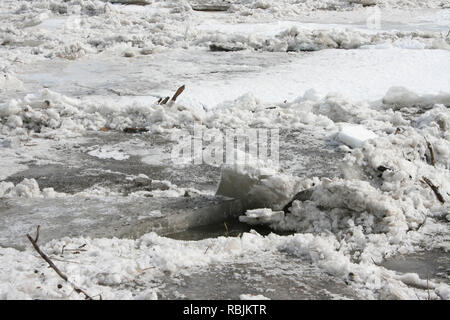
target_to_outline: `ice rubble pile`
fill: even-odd
[[[316,51],[326,49],[354,49],[380,45],[400,48],[417,49],[450,49],[450,39],[445,37],[438,33],[416,32],[380,32],[375,34],[371,34],[353,30],[341,30],[337,29],[325,30],[309,30],[296,27],[292,27],[285,30],[274,36],[268,35],[257,35],[233,34],[218,32],[210,33],[200,37],[192,43],[197,45],[212,44],[226,49],[235,50],[242,50],[247,49],[272,52],[307,51]]]
[[[191,46],[207,46],[213,44],[227,47],[232,46],[242,49],[273,51],[308,51],[335,48],[347,49],[387,43],[395,47],[445,49],[449,49],[449,39],[439,33],[409,32],[382,32],[371,34],[347,30],[307,30],[295,28],[289,28],[275,36],[251,34],[247,35],[205,31],[196,28],[196,24],[201,21],[192,10],[191,6],[187,0],[169,1],[152,1],[151,10],[127,10],[125,6],[118,6],[98,0],[81,1],[71,0],[63,3],[52,0],[42,0],[31,3],[24,1],[2,1],[1,6],[15,14],[7,15],[0,27],[0,42],[3,59],[16,62],[20,53],[20,61],[39,58],[46,59],[60,58],[72,60],[78,59],[87,54],[95,54],[110,50],[115,54],[131,57],[142,54],[150,54],[164,48],[187,48]],[[326,2],[320,1],[272,1],[244,1],[233,4],[229,11],[231,21],[241,18],[266,21],[272,19],[290,16],[319,7],[344,8],[350,6],[347,1],[330,0]],[[416,5],[433,6],[430,1],[409,1],[408,5]],[[24,52],[23,47],[30,49]]]
[[[321,97],[311,90],[292,102],[266,106],[251,94],[226,103],[213,112],[176,103],[168,106],[137,104],[126,105],[104,104],[69,98],[48,90],[3,104],[0,109],[2,135],[67,135],[108,126],[117,129],[127,126],[146,126],[153,130],[192,125],[192,120],[214,128],[240,127],[282,127],[297,128],[311,126],[339,139],[338,133],[348,124],[359,125],[373,131],[378,136],[361,143],[359,147],[345,149],[349,152],[342,166],[342,178],[305,179],[284,174],[257,162],[224,169],[222,179],[238,180],[245,190],[232,190],[253,200],[254,210],[249,210],[242,221],[267,224],[274,229],[300,232],[291,236],[265,236],[247,232],[240,238],[210,239],[198,242],[177,242],[151,234],[136,240],[98,239],[63,239],[49,243],[43,248],[49,252],[59,252],[63,244],[80,245],[87,243],[89,250],[76,258],[83,266],[66,264],[64,268],[78,284],[112,298],[155,297],[156,291],[113,289],[113,285],[143,276],[148,282],[157,279],[165,272],[182,272],[219,262],[230,262],[247,257],[253,259],[262,252],[274,254],[287,252],[305,261],[310,261],[327,272],[343,279],[351,279],[350,284],[366,298],[426,298],[429,290],[432,298],[450,299],[450,286],[430,281],[427,286],[416,274],[399,275],[376,265],[385,258],[398,252],[407,253],[425,246],[449,250],[448,234],[450,179],[449,167],[450,149],[448,94],[420,96],[401,88],[391,88],[382,101],[357,103],[348,101],[336,93]],[[0,281],[3,297],[42,297],[34,282],[25,276],[41,263],[31,252],[19,253],[11,248],[2,252],[1,259],[18,260],[22,266],[12,265],[10,271],[0,270],[0,279],[9,279],[10,272],[17,272],[14,288],[9,287],[8,281]],[[8,196],[45,196],[46,190],[40,191],[35,181],[27,180],[15,186],[4,181],[0,187],[2,194]],[[50,281],[43,286],[46,296],[61,297],[66,291],[55,291],[57,277],[49,276]],[[422,181],[424,176],[430,179],[445,198],[446,204],[439,202],[431,188]],[[308,191],[285,211],[281,211],[295,194]],[[430,154],[426,141],[433,145],[435,165],[429,163]],[[124,250],[130,254],[125,257],[117,253]],[[23,268],[23,259],[30,262]],[[152,271],[142,272],[149,267]]]
[[[115,47],[121,52],[128,48],[135,48],[148,54],[156,46],[177,47],[186,46],[187,29],[189,25],[189,12],[193,10],[186,1],[153,1],[154,12],[149,13],[145,11],[129,11],[115,5],[97,0],[82,1],[78,0],[72,0],[63,2],[51,0],[40,0],[32,3],[25,1],[2,1],[1,6],[10,12],[15,13],[4,17],[4,21],[0,26],[0,42],[3,46],[6,58],[13,60],[21,53],[20,59],[36,59],[36,57],[51,58],[59,57],[71,60],[77,59],[88,53],[99,53],[108,48]],[[26,52],[22,52],[24,47],[30,48]]]
[[[232,0],[229,11],[236,13],[242,16],[263,16],[268,13],[272,14],[275,17],[282,17],[291,16],[294,14],[298,14],[304,11],[327,10],[332,11],[355,10],[364,6],[372,6],[376,5],[382,8],[441,8],[444,2],[437,0],[432,0],[428,1],[416,0],[403,1],[395,0],[324,0],[320,1],[312,0],[302,0],[304,1],[293,0]]]
[[[415,96],[404,89],[394,88],[386,94],[384,109],[390,110],[391,122],[389,126],[375,126],[376,121],[356,117],[352,119],[371,127],[379,135],[364,142],[358,147],[351,149],[342,164],[341,178],[304,179],[299,182],[297,177],[288,178],[285,174],[276,173],[271,176],[260,177],[254,184],[261,184],[270,189],[271,185],[265,182],[283,177],[287,185],[296,181],[297,193],[292,204],[285,199],[277,199],[276,204],[266,200],[269,205],[249,210],[239,220],[252,224],[265,224],[276,230],[300,232],[298,246],[286,247],[287,251],[307,259],[311,259],[331,273],[344,275],[346,270],[357,276],[356,286],[371,287],[369,277],[387,271],[375,265],[393,254],[412,252],[421,247],[450,249],[448,235],[450,180],[450,135],[449,131],[450,113],[444,104],[435,104],[427,111],[417,109],[417,101],[429,102],[428,98]],[[410,120],[400,119],[398,130],[392,131],[395,116],[391,108],[396,106],[410,116]],[[240,168],[225,176],[239,175],[240,180],[254,180],[253,169],[244,170]],[[449,286],[433,284],[434,292],[448,300]],[[413,283],[424,289],[423,280],[414,275],[404,275],[405,278],[397,277],[400,282],[406,283],[414,277]],[[424,177],[432,181],[444,198],[445,203],[441,203],[434,192],[424,181]],[[427,140],[433,148],[435,166],[430,163],[431,152],[427,146]],[[433,101],[446,102],[446,94],[434,96]],[[389,285],[377,293],[381,298]],[[347,120],[357,115],[347,114]],[[390,292],[404,298],[404,294]],[[286,194],[292,195],[292,190]]]
[[[51,241],[41,247],[49,256],[60,255],[64,246],[67,249],[83,247],[86,251],[81,251],[76,256],[76,263],[58,263],[59,268],[70,277],[72,281],[92,295],[101,294],[103,299],[156,299],[158,295],[158,287],[163,286],[168,274],[186,274],[207,268],[210,264],[220,264],[238,262],[265,263],[266,259],[275,257],[281,253],[287,253],[307,262],[315,264],[330,274],[346,279],[353,288],[359,290],[362,297],[370,299],[425,299],[450,298],[450,286],[421,279],[415,274],[398,275],[393,271],[378,267],[372,261],[369,255],[360,262],[354,262],[349,252],[351,248],[331,234],[325,235],[315,235],[308,233],[283,236],[273,234],[262,236],[253,231],[238,237],[225,237],[213,238],[197,241],[180,241],[158,236],[154,233],[147,234],[136,240],[126,239],[115,239],[66,238]],[[51,268],[42,268],[42,261],[31,249],[23,252],[10,248],[2,249],[0,276],[0,299],[33,299],[38,298],[83,299],[83,296],[74,294],[71,287],[64,284],[60,288],[61,280]],[[378,250],[376,245],[385,245],[381,235],[374,234],[371,238],[371,248],[366,251],[372,255]],[[41,276],[34,276],[34,270],[40,270]],[[73,258],[66,254],[63,258],[69,261]],[[359,237],[357,232],[354,237]],[[382,249],[388,250],[389,246]]]
[[[35,179],[29,179],[25,178],[22,182],[15,185],[11,182],[7,182],[3,181],[0,182],[0,198],[4,197],[7,198],[19,197],[32,198],[53,198],[65,195],[64,194],[55,192],[53,188],[44,188],[41,192],[39,185]]]
[[[415,110],[425,102],[427,107],[436,106],[427,113],[445,118],[445,106],[450,105],[449,94],[444,94],[420,96],[403,88],[390,88],[382,102],[351,102],[335,92],[321,98],[314,90],[307,91],[304,95],[293,101],[274,105],[263,104],[252,94],[246,94],[233,101],[225,102],[212,110],[207,110],[197,105],[185,105],[178,103],[172,103],[168,105],[158,105],[155,101],[146,103],[141,101],[118,102],[71,98],[44,88],[40,93],[27,95],[21,99],[14,99],[0,104],[0,134],[8,137],[33,135],[72,136],[81,134],[87,130],[99,130],[104,127],[114,130],[122,130],[128,127],[145,127],[154,133],[176,128],[190,128],[195,124],[217,129],[226,128],[246,128],[250,127],[267,128],[288,128],[297,129],[310,126],[335,133],[340,129],[340,123],[350,123],[362,125],[371,130],[382,130],[392,133],[399,127],[411,123],[401,111],[409,109]]]

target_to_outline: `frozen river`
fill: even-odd
[[[100,1],[85,7],[69,2],[67,10],[29,4],[21,7],[7,0],[0,9],[1,52],[0,65],[5,80],[0,81],[0,138],[0,298],[70,298],[69,289],[55,290],[58,280],[48,269],[42,291],[33,288],[27,280],[34,269],[43,269],[43,262],[32,252],[25,236],[41,224],[41,244],[75,281],[92,292],[113,299],[149,298],[172,299],[238,299],[244,294],[261,295],[273,299],[427,299],[450,298],[450,242],[448,202],[441,204],[420,175],[430,177],[448,200],[449,133],[450,47],[448,36],[450,16],[449,8],[376,9],[358,7],[348,11],[303,9],[286,18],[280,18],[291,4],[255,9],[240,5],[224,12],[191,11],[178,1],[160,2],[147,6],[105,5]],[[180,130],[191,131],[194,122],[209,130],[261,128],[279,130],[279,166],[275,172],[245,167],[235,171],[240,180],[225,180],[222,166],[193,162],[175,163],[171,153],[178,142],[171,135]],[[275,212],[301,190],[312,190],[313,196],[294,204],[284,220],[254,226],[238,221],[247,209],[261,209],[250,205],[246,197],[268,197],[267,204]],[[350,145],[338,134],[348,124],[362,127],[380,139],[361,148]],[[166,106],[157,104],[158,99],[171,96],[182,84],[186,87],[175,103]],[[425,136],[433,143],[436,163],[432,166],[425,145],[420,140]],[[220,183],[230,185],[239,196],[234,198],[216,192]],[[19,285],[12,290],[8,275],[12,273]],[[243,190],[248,180],[255,184],[247,195]],[[84,248],[76,255],[62,248]],[[376,28],[367,23],[370,18],[379,19]],[[276,195],[283,203],[268,198]],[[127,133],[131,128],[141,133]]]

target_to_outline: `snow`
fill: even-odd
[[[242,294],[238,297],[242,300],[270,300],[270,298],[268,298],[263,295],[258,295],[246,294]]]
[[[121,195],[113,188],[98,185],[73,193],[56,192],[56,186],[46,187],[25,173],[30,167],[52,164],[71,166],[58,150],[78,148],[85,162],[102,160],[119,166],[131,160],[163,169],[175,166],[164,141],[147,150],[145,142],[116,141],[80,147],[89,133],[123,133],[124,128],[145,128],[144,141],[160,134],[173,144],[172,134],[200,128],[217,134],[226,129],[260,128],[309,134],[321,146],[345,154],[333,176],[296,176],[285,161],[305,166],[287,142],[283,146],[280,163],[251,158],[246,161],[221,166],[216,195],[239,198],[245,208],[238,221],[251,225],[268,227],[274,232],[264,236],[253,230],[236,236],[222,236],[195,241],[174,240],[151,232],[135,239],[77,237],[56,239],[40,245],[70,279],[93,296],[101,295],[103,299],[158,299],[167,281],[193,275],[210,267],[254,263],[267,269],[273,261],[290,261],[284,268],[304,268],[303,262],[345,283],[363,299],[450,299],[450,284],[440,278],[424,279],[414,272],[401,273],[380,266],[388,257],[433,249],[449,251],[450,151],[450,40],[448,33],[449,8],[440,1],[355,0],[295,1],[232,0],[228,11],[209,13],[192,10],[192,0],[144,1],[146,6],[124,5],[126,1],[70,0],[63,3],[41,0],[0,2],[0,200],[6,204],[36,198],[51,202],[66,197],[82,200],[92,197],[115,198],[178,197],[212,193],[172,183],[170,171],[160,181],[142,173],[123,176],[123,180],[152,188]],[[0,246],[0,299],[82,299],[38,257],[31,247],[23,251]],[[238,291],[230,299],[269,299],[269,292]],[[187,87],[177,101],[160,106],[158,98],[172,95],[182,83]],[[379,28],[370,28],[366,21],[378,8],[381,20]],[[424,179],[429,179],[444,198],[443,204]],[[211,46],[239,51],[224,52],[210,51]],[[142,212],[157,217],[165,215],[162,211]],[[301,137],[288,143],[303,144]]]

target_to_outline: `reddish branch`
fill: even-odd
[[[180,94],[184,91],[185,87],[185,85],[181,85],[183,86],[179,87],[173,96],[171,100],[171,101],[175,101]]]
[[[168,96],[163,99],[164,98],[160,98],[157,103],[157,104],[164,105],[168,103],[170,101],[168,100],[175,102],[178,96],[184,91],[185,87],[185,85],[182,85],[182,86],[178,88],[174,95],[173,94],[172,98],[168,97]]]

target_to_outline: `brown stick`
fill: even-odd
[[[184,91],[185,87],[185,85],[181,85],[183,86],[179,87],[171,99],[171,101],[175,101],[180,94]]]
[[[164,105],[169,101],[170,97],[167,96],[167,97],[163,99],[163,101],[159,104]]]
[[[442,195],[439,191],[439,188],[432,183],[428,178],[424,177],[422,177],[423,181],[432,189],[435,194],[437,198],[441,203],[445,203],[445,201]]]
[[[34,240],[34,241],[36,244],[39,238],[40,226],[40,225],[38,225],[37,228],[36,236]]]
[[[427,140],[425,139],[428,149],[430,153],[430,161],[433,166],[435,166],[435,158],[433,149],[431,143]]]
[[[37,244],[37,241],[39,237],[39,233],[40,227],[39,225],[37,228],[37,234],[35,239],[34,239],[28,234],[26,235],[29,241],[30,241],[34,248],[39,254],[49,265],[62,279],[70,284],[77,293],[81,293],[84,294],[86,299],[88,300],[92,300],[92,299],[86,292],[79,288],[68,280],[67,276],[60,271],[56,266],[48,257],[45,253],[41,251],[41,250]]]

